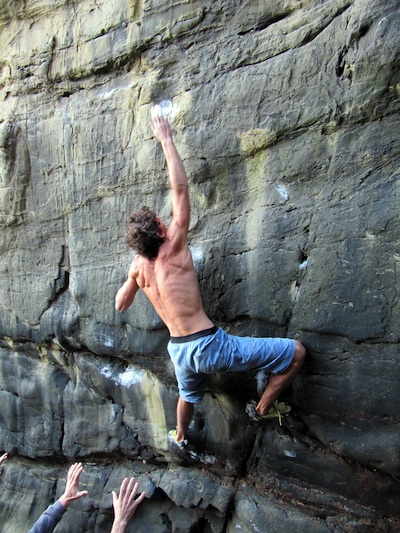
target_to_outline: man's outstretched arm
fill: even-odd
[[[186,238],[189,226],[190,218],[190,209],[188,185],[188,181],[182,160],[174,143],[170,126],[167,120],[161,116],[151,122],[151,127],[154,134],[161,144],[163,150],[167,165],[171,189],[173,193],[172,208],[172,222],[168,229],[168,236],[170,239],[175,237],[175,232],[184,233],[184,238]]]

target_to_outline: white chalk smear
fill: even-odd
[[[277,185],[276,188],[282,199],[282,200],[286,202],[287,201],[289,197],[289,193],[287,188],[285,185],[279,184],[281,185]]]
[[[118,385],[128,387],[134,384],[139,384],[141,381],[145,372],[144,370],[140,370],[129,368],[123,372],[115,372],[108,366],[104,366],[100,371],[101,375],[111,380]]]
[[[305,270],[307,267],[308,261],[307,259],[305,260],[301,263],[300,262],[299,269],[301,270]]]
[[[194,264],[198,264],[199,263],[203,260],[204,256],[203,250],[200,248],[195,248],[191,246],[190,249]]]
[[[139,384],[141,381],[143,377],[145,372],[144,370],[128,369],[122,374],[121,379],[121,384],[126,387],[127,387],[134,384]]]

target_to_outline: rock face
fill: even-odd
[[[396,0],[296,0],[222,1],[102,0],[0,0],[0,399],[0,449],[10,453],[0,479],[0,513],[3,532],[25,533],[42,511],[62,493],[68,464],[80,460],[86,467],[80,483],[91,495],[74,503],[62,520],[60,531],[109,531],[112,521],[111,490],[117,490],[124,475],[135,475],[149,496],[136,513],[128,531],[143,532],[334,532],[399,531],[400,437],[399,393],[400,247],[399,188],[400,1]],[[246,401],[257,398],[257,375],[216,376],[196,414],[204,429],[192,431],[201,459],[188,464],[169,453],[165,433],[175,425],[176,383],[166,349],[168,333],[142,293],[129,311],[119,314],[114,309],[114,296],[124,280],[132,256],[124,241],[127,214],[146,204],[168,219],[171,210],[164,156],[148,127],[152,103],[168,98],[173,100],[172,127],[190,180],[192,211],[190,241],[206,310],[216,324],[241,335],[286,336],[302,339],[308,350],[308,363],[283,398],[292,404],[293,414],[280,426],[276,420],[262,427],[250,422],[245,412]]]

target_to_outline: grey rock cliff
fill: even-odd
[[[126,475],[135,475],[148,495],[127,531],[298,532],[388,532],[400,530],[399,299],[400,232],[399,197],[400,1],[394,0],[179,1],[0,0],[0,449],[10,453],[0,478],[0,520],[3,532],[25,533],[44,509],[61,494],[68,465],[78,459],[86,465],[81,484],[91,495],[73,504],[63,519],[59,531],[109,531],[112,520],[111,493]],[[239,335],[288,336],[302,339],[308,350],[307,364],[283,397],[293,405],[292,415],[282,424],[253,425],[245,413],[246,402],[257,397],[257,375],[215,376],[198,412],[205,427],[193,437],[199,446],[200,462],[179,461],[167,448],[166,432],[175,425],[177,387],[166,349],[168,332],[142,293],[129,311],[121,314],[114,310],[114,296],[125,278],[132,256],[124,241],[127,214],[142,205],[152,206],[169,220],[170,200],[165,161],[149,127],[151,105],[168,97],[174,104],[172,128],[190,180],[192,211],[190,242],[206,311],[217,324]]]

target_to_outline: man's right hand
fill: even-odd
[[[155,118],[150,122],[150,126],[156,138],[162,143],[166,140],[172,139],[172,131],[168,121],[164,117],[160,116]]]

